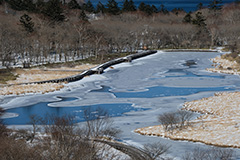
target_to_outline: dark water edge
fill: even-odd
[[[233,91],[234,89],[226,87],[217,87],[199,88],[180,87],[171,87],[159,86],[155,86],[157,87],[152,87],[147,90],[149,91],[139,92],[118,92],[114,93],[115,96],[119,98],[149,98],[174,96],[185,96],[202,92],[215,91],[217,92],[222,91]]]
[[[175,0],[147,0],[143,1],[139,0],[133,0],[136,6],[138,7],[141,2],[144,2],[145,4],[154,5],[158,8],[163,4],[167,10],[171,11],[172,10],[175,8],[183,8],[185,11],[190,12],[188,11],[193,11],[197,10],[197,6],[200,2],[204,4],[202,5],[206,7],[209,5],[210,1],[210,0]],[[103,3],[105,5],[107,4],[108,0],[91,0],[91,1],[95,7],[97,5],[99,1]],[[222,5],[234,2],[236,0],[222,0]],[[117,4],[118,2],[119,7],[122,7],[123,5],[124,0],[116,0]],[[88,0],[84,0],[86,1]]]
[[[98,111],[107,111],[108,115],[111,117],[124,116],[128,116],[124,114],[127,112],[132,112],[148,110],[149,109],[143,108],[135,108],[130,104],[125,103],[119,104],[102,104],[87,106],[64,107],[50,107],[48,106],[49,102],[42,102],[33,105],[16,108],[6,110],[6,112],[13,113],[17,113],[18,115],[17,117],[4,119],[4,123],[7,125],[23,125],[30,124],[30,116],[32,115],[36,115],[44,119],[47,117],[56,117],[69,116],[73,117],[73,123],[76,123],[85,121],[84,116],[84,110],[90,110],[92,119],[94,119],[94,118]],[[65,98],[68,99],[76,99],[74,98]],[[40,122],[37,124],[41,124]]]
[[[227,86],[219,87],[174,87],[160,86],[156,86],[148,88],[147,88],[143,91],[137,92],[139,91],[129,90],[125,91],[127,92],[112,92],[110,87],[106,86],[102,86],[102,88],[100,89],[90,91],[93,92],[105,92],[114,94],[116,98],[152,98],[161,97],[180,96],[185,96],[195,94],[202,92],[209,92],[216,91],[214,92],[227,91],[233,91],[236,89]]]
[[[59,117],[69,115],[74,117],[74,123],[81,122],[85,121],[84,116],[84,110],[91,109],[91,113],[94,120],[94,116],[97,110],[100,109],[108,112],[110,117],[116,117],[127,116],[129,112],[137,112],[142,111],[149,110],[149,108],[137,108],[133,107],[133,104],[125,103],[102,104],[87,106],[82,106],[80,100],[78,105],[70,107],[66,106],[58,107],[49,107],[49,104],[57,102],[69,102],[73,101],[78,100],[78,98],[70,97],[58,97],[57,96],[58,100],[51,102],[42,102],[27,106],[16,108],[11,109],[7,109],[6,112],[19,114],[18,116],[13,118],[7,118],[3,120],[6,125],[24,125],[29,124],[31,115],[36,115],[42,118],[46,116],[57,116]],[[202,92],[206,92],[233,91],[237,89],[228,86],[214,87],[171,87],[158,85],[156,86],[144,88],[139,92],[137,87],[136,90],[116,91],[111,87],[102,85],[100,89],[93,89],[88,93],[97,92],[103,92],[113,94],[117,98],[149,98],[181,96],[186,96],[196,94]],[[156,77],[149,77],[148,81],[154,80],[158,80],[172,78],[188,78],[197,78],[196,80],[200,81],[206,78],[217,79],[223,79],[226,77],[222,75],[200,75],[195,73],[190,70],[193,66],[197,67],[197,64],[188,67],[190,69],[169,69],[168,71],[164,72]]]
[[[149,110],[149,108],[138,108],[140,107],[135,108],[132,104],[126,103],[105,104],[101,104],[88,106],[58,107],[49,107],[49,104],[54,103],[54,102],[41,102],[36,104],[17,108],[9,109],[6,110],[7,113],[15,113],[19,116],[12,118],[5,118],[3,122],[7,125],[25,125],[30,123],[30,116],[35,115],[40,116],[38,117],[44,118],[47,116],[57,116],[59,117],[69,115],[74,118],[74,123],[82,122],[85,121],[84,116],[84,110],[90,109],[93,118],[94,120],[94,116],[99,109],[107,112],[110,117],[114,117],[127,116],[127,113],[132,112],[136,112]],[[144,91],[139,92],[131,90],[124,92],[115,92],[111,91],[111,87],[103,86],[99,89],[93,90],[90,92],[103,92],[110,93],[116,96],[116,98],[154,98],[158,97],[181,96],[185,96],[202,92],[217,91],[215,92],[222,91],[233,91],[236,89],[226,87],[206,87],[208,88],[201,87],[197,88],[181,87],[175,87],[157,86],[148,88]],[[71,97],[57,97],[62,99],[55,102],[64,102],[77,100],[77,98]]]

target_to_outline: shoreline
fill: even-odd
[[[188,136],[188,138],[176,136],[177,137],[171,135],[167,135],[166,133],[161,134],[155,133],[149,133],[141,134],[144,132],[138,132],[139,134],[146,135],[160,136],[169,138],[175,140],[184,140],[188,141],[197,142],[205,143],[205,144],[218,146],[225,147],[230,147],[239,148],[239,145],[235,145],[229,144],[227,145],[223,144],[219,145],[212,142],[206,142],[206,141],[194,138],[189,138]],[[190,108],[187,110],[191,110],[191,111],[204,113],[209,115],[213,115],[213,113],[207,112],[203,112],[199,110],[193,110]],[[197,121],[192,123],[202,123],[202,120],[203,119],[204,121],[204,117],[201,117],[203,118],[201,119],[197,119]],[[207,125],[207,120],[209,120],[209,117],[205,117],[207,119],[205,119],[206,122],[204,124],[206,123]],[[103,66],[105,64],[102,64],[100,65],[96,67],[95,68],[95,69],[100,67],[99,66]],[[18,95],[9,95],[13,97],[15,97],[13,96],[18,97]],[[229,94],[229,93],[224,92],[224,93]],[[21,95],[21,96],[25,96],[23,95],[25,94]],[[240,125],[240,121],[239,119],[239,123]],[[209,98],[204,98],[207,99]],[[191,102],[186,102],[189,103]],[[212,117],[215,118],[217,117]],[[207,134],[202,134],[205,135]],[[48,84],[47,82],[46,84]],[[217,94],[216,96],[218,96]],[[136,130],[135,131],[136,133]]]
[[[239,119],[240,110],[238,106],[240,105],[239,96],[240,98],[240,91],[234,92],[223,92],[215,93],[214,96],[209,97],[184,103],[181,109],[194,112],[204,114],[196,119],[189,121],[193,125],[185,129],[172,131],[172,133],[169,131],[165,131],[161,125],[146,127],[137,129],[133,132],[143,135],[154,136],[160,136],[164,138],[169,138],[173,140],[189,141],[194,142],[200,142],[208,145],[212,145],[220,147],[225,147],[240,148],[240,142],[237,140],[240,139],[240,117]],[[229,74],[239,75],[240,73],[237,68],[239,67],[236,62],[227,60],[220,57],[216,57],[212,59],[214,68],[210,68],[206,69],[208,71]]]
[[[164,138],[168,138],[175,141],[187,141],[197,143],[197,142],[202,143],[208,145],[216,146],[216,147],[231,148],[240,148],[240,146],[232,145],[220,145],[213,143],[209,142],[205,142],[204,140],[195,139],[183,138],[179,138],[172,136],[163,136],[160,134],[144,134],[140,131],[135,131],[133,132],[137,133],[141,135],[150,136],[155,136]]]
[[[161,51],[168,52],[219,52],[219,49],[164,49]]]
[[[37,93],[44,94],[50,92],[58,91],[64,88],[64,84],[71,82],[74,82],[82,79],[85,77],[95,74],[101,74],[105,71],[104,70],[114,65],[119,64],[125,62],[130,62],[133,60],[153,54],[157,53],[157,51],[151,50],[147,51],[144,51],[137,53],[129,55],[125,57],[115,59],[99,65],[93,65],[86,67],[86,64],[82,69],[82,71],[78,74],[68,74],[57,76],[50,75],[55,77],[47,80],[45,79],[43,80],[41,75],[37,78],[41,77],[40,80],[27,81],[21,80],[24,79],[29,79],[27,78],[29,77],[24,75],[25,78],[20,77],[20,78],[14,81],[7,82],[11,84],[1,84],[0,93],[0,95],[23,95],[29,93]],[[70,72],[69,68],[65,68],[64,71],[66,73],[72,73],[72,72],[76,73],[76,69]],[[60,69],[56,69],[58,70],[46,70],[44,71],[56,72]]]
[[[95,67],[95,65],[85,64],[84,65],[80,65],[75,68],[59,68],[59,70],[49,70],[37,68],[29,69],[22,69],[16,70],[15,74],[19,75],[17,79],[15,80],[7,81],[7,84],[1,84],[0,93],[1,96],[9,95],[16,96],[21,95],[25,95],[30,93],[35,94],[43,94],[47,93],[61,90],[64,86],[66,82],[56,83],[35,83],[42,80],[49,80],[57,78],[62,78],[77,74],[82,72],[82,70],[85,70],[90,68]],[[70,72],[66,72],[65,70],[67,69],[72,69],[72,71]]]
[[[233,100],[235,100],[240,96],[240,92],[222,92],[210,97],[185,103],[182,110],[185,110],[204,114],[196,119],[189,121],[190,126],[181,130],[165,131],[162,125],[153,126],[141,128],[136,129],[134,132],[142,135],[153,136],[159,136],[165,138],[169,138],[173,140],[189,141],[194,142],[200,142],[208,145],[212,145],[220,147],[225,147],[240,148],[240,142],[238,141],[240,137],[240,122],[239,113],[240,109],[238,108],[240,101],[238,100],[235,105],[236,106],[231,105]],[[221,105],[222,101],[219,101],[219,99],[224,99],[225,103]],[[212,105],[212,107],[208,106]]]
[[[240,75],[240,72],[239,68],[240,68],[239,64],[238,64],[234,61],[232,61],[225,59],[221,57],[216,57],[212,59],[211,59],[214,64],[213,63],[214,68],[208,68],[205,70],[217,73],[229,74],[236,75]]]

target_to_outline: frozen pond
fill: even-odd
[[[84,116],[84,110],[85,110],[90,107],[90,111],[94,112],[98,111],[99,108],[104,111],[108,111],[107,112],[110,117],[123,116],[127,116],[127,115],[123,113],[134,111],[139,111],[148,110],[145,108],[146,109],[139,108],[135,108],[130,104],[101,104],[88,106],[64,107],[48,107],[49,102],[41,102],[36,104],[28,106],[9,109],[8,112],[13,113],[17,113],[18,116],[12,118],[8,118],[3,121],[7,125],[22,125],[29,124],[30,120],[30,115],[37,115],[42,118],[44,119],[46,115],[47,116],[63,116],[70,115],[74,117],[74,123],[81,122],[85,121]],[[94,114],[90,116],[94,117]]]
[[[149,137],[136,134],[132,131],[137,128],[154,125],[158,125],[157,116],[162,113],[179,109],[184,102],[211,96],[216,92],[223,91],[232,91],[239,90],[240,84],[240,80],[238,76],[214,73],[207,72],[204,68],[210,68],[212,64],[209,59],[220,55],[220,53],[214,52],[202,52],[198,53],[192,52],[159,52],[153,55],[136,60],[130,63],[124,63],[116,66],[112,69],[108,69],[101,75],[95,75],[85,78],[81,81],[68,84],[68,88],[64,91],[52,93],[45,95],[32,95],[14,98],[8,103],[1,104],[2,107],[9,108],[6,112],[16,113],[20,115],[18,117],[5,119],[6,124],[27,124],[28,118],[31,114],[38,114],[42,115],[46,113],[53,113],[57,115],[63,115],[67,113],[74,115],[77,122],[83,121],[82,114],[83,110],[88,107],[101,107],[108,111],[115,121],[115,125],[123,131],[120,137],[123,141],[131,144],[142,145],[149,142],[155,142],[159,140],[172,146],[169,153],[177,157],[181,157],[185,152],[190,150],[199,145],[206,146],[200,143],[195,143],[183,141],[174,141],[157,137]],[[190,60],[197,63],[188,65],[186,62]],[[240,152],[236,148],[237,157],[240,157]]]

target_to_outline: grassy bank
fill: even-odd
[[[16,80],[17,76],[18,77],[15,73],[14,75],[14,70],[12,69],[0,69],[0,84],[6,84],[6,82],[12,80]]]

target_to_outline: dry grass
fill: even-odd
[[[42,94],[59,90],[64,87],[64,85],[60,83],[47,83],[43,84],[37,84],[19,85],[5,86],[0,88],[0,95],[9,95],[13,94],[17,95],[29,93],[42,93]]]
[[[41,81],[56,79],[63,78],[81,73],[85,70],[95,67],[97,65],[84,64],[86,65],[80,65],[73,68],[64,67],[51,69],[46,68],[44,69],[40,69],[36,68],[32,69],[16,69],[14,74],[18,75],[17,79],[7,81],[7,84],[13,84],[11,85],[3,85],[0,89],[0,95],[6,95],[17,94],[15,95],[30,93],[43,93],[52,92],[58,90],[59,90],[65,86],[61,83],[54,83],[40,84],[36,84],[20,85],[21,83],[25,83]]]
[[[203,98],[203,99],[190,102],[186,102],[183,109],[188,110],[196,111],[198,112],[210,114],[222,117],[236,117],[240,116],[240,109],[239,104],[240,106],[240,101],[239,96],[240,98],[240,92],[235,92],[231,93],[225,92],[221,92],[223,93],[216,93],[215,96],[207,98]]]
[[[11,71],[13,70],[4,69],[0,69],[0,84],[6,84],[7,81],[12,80],[16,80],[17,76]]]
[[[239,75],[240,73],[239,68],[240,68],[238,63],[236,61],[225,59],[223,55],[222,57],[217,57],[212,59],[212,60],[214,64],[215,68],[209,68],[206,70],[213,72],[222,73],[231,74],[235,74]]]
[[[186,110],[191,110],[191,111],[204,113],[204,115],[190,122],[191,126],[185,129],[181,130],[165,131],[161,125],[136,129],[135,132],[145,135],[152,135],[166,137],[176,140],[186,140],[196,142],[201,142],[207,144],[225,147],[233,147],[240,148],[240,115],[240,102],[239,98],[240,96],[240,92],[235,92],[233,93],[219,93],[212,97],[207,98],[203,98],[203,99],[185,103],[183,109]]]
[[[25,83],[41,81],[48,80],[63,78],[70,76],[72,76],[80,73],[85,70],[89,69],[95,66],[96,65],[79,65],[74,68],[62,67],[64,68],[46,69],[37,69],[39,68],[33,69],[18,69],[14,72],[19,75],[17,79],[15,80],[11,80],[6,83],[10,84],[14,84]]]

